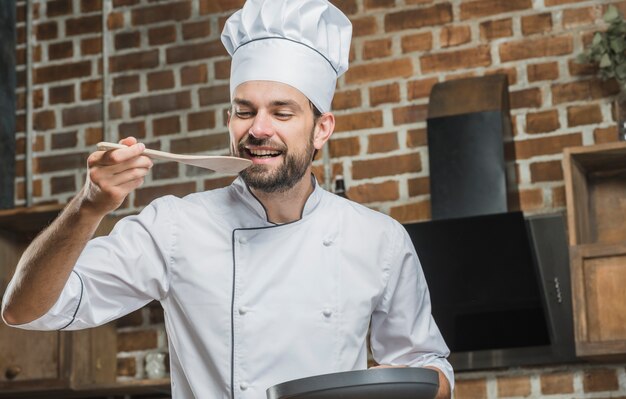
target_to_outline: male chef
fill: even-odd
[[[53,223],[26,249],[3,300],[3,318],[8,324],[27,329],[70,330],[93,327],[115,320],[155,300],[163,306],[169,349],[173,398],[225,398],[262,399],[268,387],[291,379],[367,368],[367,333],[371,330],[370,343],[375,361],[385,366],[434,368],[440,374],[439,398],[449,397],[454,374],[446,358],[449,352],[431,315],[429,293],[417,255],[404,228],[393,219],[323,190],[310,172],[314,153],[322,148],[333,132],[335,120],[330,108],[337,78],[347,70],[352,26],[346,16],[326,0],[250,0],[225,23],[221,39],[232,58],[230,87],[232,104],[228,120],[233,155],[252,160],[252,164],[227,188],[191,194],[181,199],[170,195],[155,200],[138,215],[121,220],[109,236],[89,240],[102,218],[119,207],[129,193],[141,185],[152,164],[134,137],[120,141],[129,147],[89,155],[87,183]]]

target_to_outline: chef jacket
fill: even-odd
[[[415,250],[404,228],[392,218],[325,191],[312,179],[315,187],[304,207],[301,219],[284,225],[271,223],[263,206],[240,178],[227,188],[188,195],[183,198],[168,196],[155,200],[139,214],[122,219],[108,236],[92,239],[79,258],[58,301],[43,317],[18,327],[29,329],[79,329],[97,326],[121,317],[157,299],[163,307],[169,348],[172,394],[174,398],[224,398],[263,399],[268,387],[288,380],[329,373],[367,368],[367,333],[371,323],[371,347],[374,359],[381,364],[438,367],[453,385],[453,370],[446,359],[449,351],[432,317],[428,288]]]

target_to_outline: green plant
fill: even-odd
[[[608,26],[605,32],[595,32],[592,42],[584,52],[578,56],[578,61],[582,63],[597,63],[600,76],[604,79],[615,78],[622,88],[626,88],[626,23],[618,9],[614,6],[610,5],[605,13],[603,17]]]

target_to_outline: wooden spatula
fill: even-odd
[[[230,174],[235,174],[246,168],[252,164],[251,160],[236,157],[228,156],[189,155],[184,155],[176,154],[150,149],[145,149],[143,155],[147,156],[153,159],[165,160],[178,162],[203,168],[212,170],[216,172]],[[105,142],[101,142],[97,144],[97,149],[104,151],[125,148],[128,146],[120,144]]]

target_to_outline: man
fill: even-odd
[[[87,183],[52,225],[41,234],[24,253],[2,303],[5,322],[27,329],[72,329],[87,328],[109,322],[158,299],[163,306],[171,360],[172,393],[174,398],[264,398],[267,387],[295,378],[366,368],[366,336],[371,322],[371,344],[375,359],[382,365],[435,368],[440,374],[439,398],[449,397],[453,374],[447,359],[447,348],[431,316],[428,290],[415,251],[403,227],[388,217],[324,191],[310,174],[313,155],[329,138],[334,128],[334,117],[329,111],[337,77],[347,69],[351,25],[347,18],[326,0],[251,0],[228,20],[221,38],[233,59],[231,73],[232,106],[228,121],[233,154],[250,159],[254,163],[229,187],[179,198],[168,196],[156,200],[138,215],[122,219],[109,236],[88,240],[104,216],[119,206],[127,195],[140,185],[152,164],[142,153],[144,146],[131,137],[121,141],[129,148],[90,154]]]

